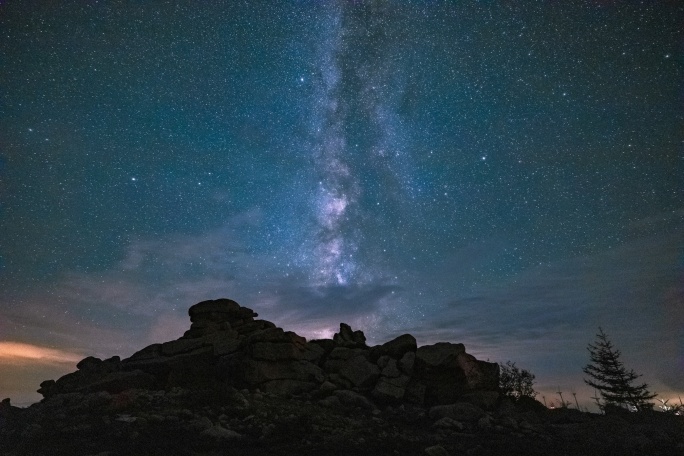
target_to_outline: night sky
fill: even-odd
[[[309,338],[331,337],[342,321],[364,331],[373,345],[410,331],[420,343],[461,342],[479,359],[513,361],[537,375],[537,388],[550,400],[558,388],[587,402],[593,393],[584,387],[582,370],[599,324],[623,354],[623,361],[665,398],[684,390],[684,6],[675,1],[236,1],[217,2],[107,1],[60,2],[7,0],[0,3],[0,395],[18,403],[36,401],[39,382],[75,370],[75,362],[86,356],[126,356],[151,343],[175,339],[189,327],[187,308],[201,300],[228,297],[256,310],[261,317]]]

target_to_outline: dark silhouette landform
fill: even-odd
[[[0,454],[5,455],[282,455],[523,455],[633,455],[684,454],[684,421],[681,417],[652,412],[599,415],[568,409],[549,410],[533,398],[512,399],[499,395],[499,364],[482,361],[467,353],[463,344],[445,342],[418,347],[415,338],[407,333],[380,345],[368,347],[365,335],[343,323],[333,339],[309,340],[259,318],[256,313],[227,298],[201,302],[189,308],[191,328],[178,340],[150,345],[126,359],[87,357],[78,363],[77,371],[39,385],[44,400],[25,409],[13,407],[7,398],[0,405]]]

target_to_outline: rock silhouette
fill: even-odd
[[[498,389],[498,364],[478,360],[466,353],[463,344],[439,343],[418,348],[414,337],[407,333],[378,346],[368,348],[363,331],[353,331],[349,325],[341,323],[340,330],[332,339],[307,341],[296,333],[284,330],[269,321],[256,319],[257,313],[229,299],[217,299],[199,303],[189,308],[191,326],[180,339],[146,347],[124,360],[114,357],[104,360],[89,356],[77,364],[78,370],[55,381],[50,380],[42,383],[39,391],[46,399],[56,394],[94,392],[118,393],[131,388],[153,389],[219,387],[226,385],[239,389],[254,389],[287,396],[316,390],[326,382],[335,385],[336,389],[352,390],[380,403],[409,403],[421,406],[428,406],[452,403],[466,396],[485,393],[496,396]]]
[[[415,338],[407,333],[378,346],[368,347],[365,335],[343,323],[332,339],[308,340],[259,318],[256,313],[227,298],[197,303],[189,309],[191,325],[180,339],[148,346],[126,359],[88,357],[77,363],[77,371],[39,385],[44,400],[25,409],[12,406],[8,398],[0,402],[0,455],[238,455],[245,456],[268,455],[485,455],[661,455],[684,454],[684,418],[662,413],[599,415],[568,409],[549,410],[531,398],[515,402],[498,394],[498,364],[480,361],[467,353],[463,345],[445,342],[418,347]]]

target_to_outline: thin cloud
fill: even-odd
[[[60,363],[71,364],[76,363],[82,359],[82,355],[64,350],[57,349],[39,346],[37,345],[18,342],[7,341],[5,342],[0,342],[0,362],[12,362],[20,364],[33,363]]]

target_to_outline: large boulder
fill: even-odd
[[[393,378],[382,376],[371,393],[374,398],[379,401],[385,403],[397,403],[402,401],[406,393],[406,388],[409,384],[410,378],[405,375],[401,375]]]
[[[193,338],[200,337],[213,332],[231,330],[252,322],[259,315],[250,309],[241,306],[235,301],[228,299],[215,299],[201,302],[190,307],[188,312],[192,324],[190,329],[184,334],[183,338]]]
[[[362,388],[371,388],[379,378],[380,372],[378,366],[370,362],[363,356],[357,356],[345,362],[339,370],[340,375],[350,381],[355,387]]]
[[[416,352],[414,367],[414,375],[425,387],[425,405],[447,404],[456,402],[466,393],[478,390],[496,390],[498,386],[498,365],[476,360],[473,356],[466,353],[463,344],[437,343],[437,344],[419,347]]]
[[[373,347],[371,350],[373,359],[377,359],[382,356],[388,356],[396,359],[400,359],[408,352],[416,352],[417,348],[417,343],[415,337],[409,334],[404,334],[390,341],[378,346]]]

